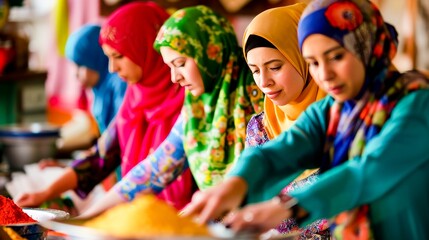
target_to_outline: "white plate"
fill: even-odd
[[[85,220],[70,219],[68,220],[51,220],[40,222],[39,224],[48,229],[62,233],[67,234],[67,239],[76,240],[103,240],[107,239],[112,240],[133,240],[160,239],[197,240],[216,240],[214,239],[222,240],[239,239],[253,240],[263,239],[280,240],[293,240],[298,239],[299,235],[298,233],[293,233],[280,236],[272,236],[265,238],[259,238],[259,236],[251,233],[236,233],[231,230],[226,228],[224,225],[218,223],[208,224],[209,231],[213,236],[164,236],[166,237],[158,236],[131,238],[122,238],[109,236],[94,229],[81,226]]]
[[[48,229],[58,232],[66,234],[73,240],[84,240],[82,239],[95,240],[107,239],[114,240],[125,240],[125,238],[122,238],[109,236],[91,228],[81,226],[85,220],[70,219],[62,221],[51,220],[40,222],[39,224]],[[226,239],[258,239],[258,237],[252,234],[236,234],[231,231],[220,224],[210,224],[208,227],[210,233],[214,236],[156,236],[133,238],[126,238],[126,240],[135,240],[156,239],[178,239],[182,240],[187,239],[192,240],[199,239],[203,240]]]
[[[64,220],[69,218],[69,214],[67,212],[59,210],[53,209],[32,208],[23,208],[23,212],[24,212],[28,215],[35,220],[39,222],[50,220]]]

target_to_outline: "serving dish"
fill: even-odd
[[[39,222],[50,220],[65,220],[69,218],[70,217],[69,213],[66,212],[61,210],[54,209],[34,208],[23,208],[23,211],[28,215],[35,220]]]
[[[82,226],[84,222],[89,219],[68,219],[66,220],[48,220],[39,223],[45,228],[50,229],[56,232],[62,233],[67,235],[67,239],[74,240],[103,240],[107,239],[112,240],[148,240],[146,239],[162,240],[166,239],[191,240],[201,239],[202,240],[225,240],[236,239],[238,240],[243,239],[250,240],[254,239],[256,240],[261,239],[258,235],[248,232],[235,233],[231,230],[226,228],[224,225],[217,223],[208,224],[209,233],[213,236],[153,236],[133,238],[124,238],[107,235],[94,229]],[[281,240],[279,239],[290,240],[298,239],[298,234],[293,232],[293,234],[264,238],[262,239]]]
[[[40,222],[44,221],[55,220],[64,220],[69,218],[69,213],[59,210],[52,209],[32,208],[23,208],[23,211],[32,218],[38,222],[28,223],[10,224],[5,226],[10,228],[22,237],[28,240],[42,240],[46,239],[47,233],[47,229],[40,225]]]
[[[192,240],[199,239],[204,240],[227,239],[258,239],[258,236],[250,233],[244,233],[236,234],[231,231],[220,224],[209,224],[209,232],[214,236],[153,236],[133,238],[126,238],[110,236],[98,231],[94,229],[83,226],[83,223],[87,220],[83,219],[70,219],[68,220],[51,220],[40,222],[41,225],[46,228],[58,232],[66,234],[68,238],[66,239],[77,240],[102,240],[106,239],[117,240],[135,240],[158,239],[178,239],[183,240],[188,239]]]

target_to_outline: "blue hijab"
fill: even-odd
[[[66,57],[77,65],[86,67],[99,73],[99,81],[92,89],[94,96],[93,104],[91,110],[101,133],[105,130],[118,111],[123,99],[127,85],[125,81],[121,80],[117,74],[108,72],[108,59],[104,54],[100,46],[98,40],[101,27],[97,25],[86,25],[81,28],[69,36],[66,45]]]

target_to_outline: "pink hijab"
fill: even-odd
[[[143,77],[137,84],[129,84],[122,107],[119,111],[116,119],[122,158],[122,174],[124,175],[152,151],[166,138],[180,113],[184,97],[184,89],[171,82],[169,67],[163,62],[161,57],[152,47],[159,28],[169,16],[163,9],[150,2],[137,2],[128,4],[120,8],[109,17],[102,28],[100,36],[100,44],[106,44],[113,48],[121,54],[127,57],[142,68]]]
[[[169,67],[164,63],[161,56],[153,49],[153,43],[160,27],[169,16],[164,10],[154,3],[150,2],[133,2],[125,5],[114,12],[107,20],[102,27],[99,40],[101,45],[106,44],[128,58],[141,67],[143,75],[141,80],[135,84],[129,84],[124,99],[122,106],[116,117],[117,128],[122,160],[122,172],[123,176],[148,155],[158,147],[167,136],[179,116],[184,100],[184,89],[178,85],[171,82]],[[183,177],[180,189],[182,196],[180,201],[183,201],[186,191],[191,190],[191,174],[188,178]],[[171,197],[165,196],[163,198],[176,202]],[[171,188],[179,183],[177,181],[169,186]],[[168,188],[162,194],[167,195]]]

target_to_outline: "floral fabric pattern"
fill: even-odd
[[[283,221],[276,229],[281,233],[289,233],[293,231],[298,231],[302,232],[299,238],[300,240],[311,239],[318,239],[322,240],[326,239],[330,239],[329,223],[327,219],[323,219],[317,220],[307,225],[300,228],[298,224],[295,219],[291,218]],[[307,185],[311,185],[313,183],[317,181],[319,172],[318,171],[305,178],[298,181],[294,181],[287,186],[282,190],[281,194],[287,194],[295,189],[301,188]]]
[[[178,52],[194,59],[202,76],[205,92],[200,96],[196,97],[186,91],[184,107],[182,112],[183,120],[184,149],[193,175],[200,189],[205,189],[220,182],[231,165],[237,160],[245,145],[245,137],[246,126],[251,116],[261,110],[263,105],[263,94],[258,90],[242,57],[235,33],[231,25],[226,18],[221,16],[204,6],[196,6],[178,10],[165,22],[160,31],[155,42],[155,48],[159,50],[160,46],[167,46]]]
[[[363,21],[363,17],[360,11],[355,4],[348,2],[338,2],[332,4],[327,10],[325,14],[330,24],[334,27],[336,27],[342,30],[346,30],[351,31],[356,29]]]
[[[250,120],[247,126],[246,135],[246,147],[250,147],[257,146],[261,145],[269,141],[269,138],[265,130],[263,123],[264,112],[261,112],[261,113],[254,115]]]
[[[144,161],[139,164],[130,171],[124,179],[115,186],[117,192],[118,192],[125,198],[123,199],[131,200],[135,198],[139,192],[146,191],[150,191],[154,193],[159,193],[170,183],[184,172],[188,167],[185,152],[183,146],[183,119],[179,118],[166,140]]]
[[[76,194],[82,198],[84,198],[93,190],[95,186],[103,180],[118,167],[121,163],[120,150],[117,133],[116,122],[113,121],[98,140],[91,154],[90,154],[84,158],[73,161],[72,166],[78,177],[78,186],[75,190]]]

